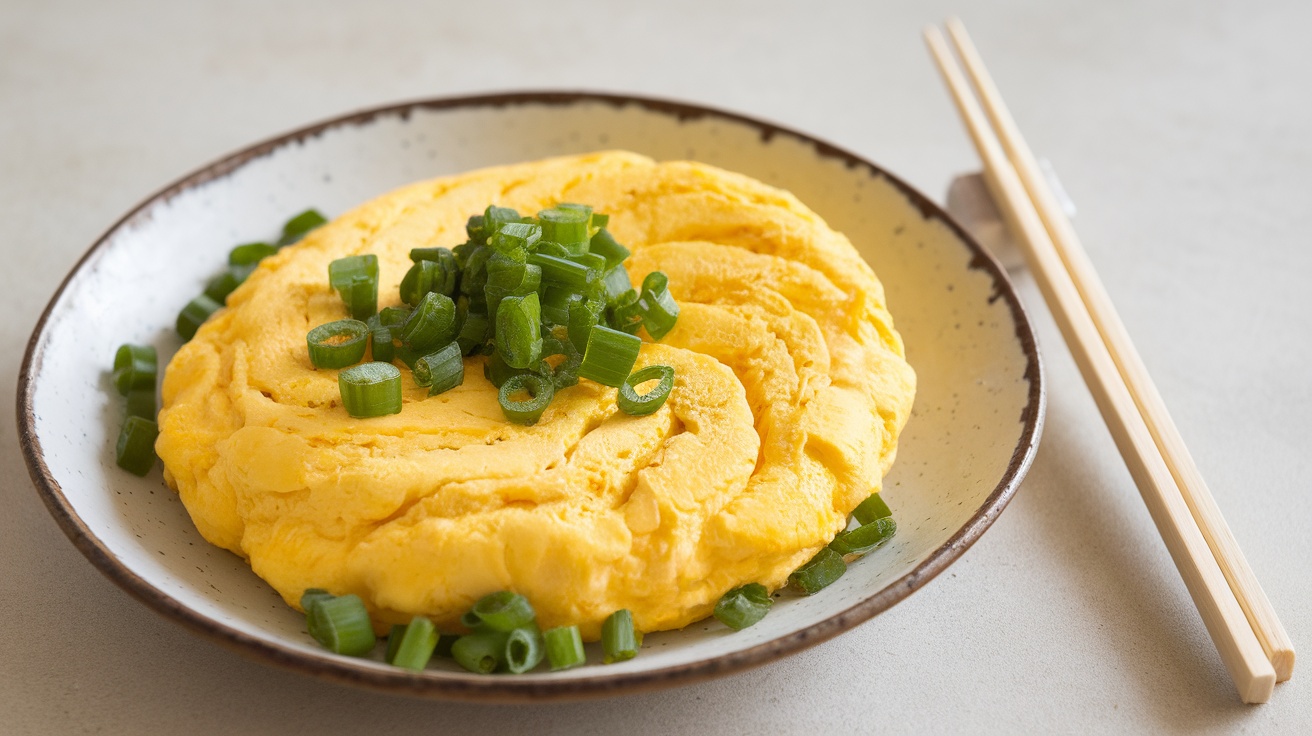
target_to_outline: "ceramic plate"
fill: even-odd
[[[423,101],[349,115],[252,146],[170,185],[125,216],[91,247],[51,300],[31,339],[19,382],[19,431],[35,486],[69,537],[104,574],[162,615],[255,658],[331,679],[393,691],[454,698],[500,700],[593,696],[689,682],[758,665],[833,637],[899,602],[939,573],[983,533],[1012,497],[1035,452],[1044,410],[1040,361],[1028,321],[1001,268],[931,201],[876,165],[813,138],[741,116],[689,105],[623,96],[570,93],[528,93]],[[481,167],[600,149],[627,149],[659,159],[696,159],[788,189],[849,237],[880,277],[920,387],[885,493],[900,527],[892,542],[853,565],[838,582],[812,598],[783,595],[763,622],[736,634],[712,619],[648,637],[640,656],[628,662],[519,676],[475,676],[442,659],[417,675],[381,663],[381,645],[372,659],[345,658],[325,652],[306,635],[303,617],[291,609],[236,556],[205,544],[157,469],[142,480],[115,467],[113,447],[123,403],[110,389],[106,370],[119,343],[154,343],[164,364],[180,344],[172,328],[175,314],[222,265],[232,244],[269,238],[286,216],[310,206],[335,214],[405,183]]]

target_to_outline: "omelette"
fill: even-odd
[[[790,194],[738,174],[693,162],[660,162],[625,152],[605,152],[485,169],[408,185],[359,206],[265,260],[171,360],[165,373],[156,452],[196,527],[207,540],[240,556],[294,608],[308,587],[361,596],[379,628],[423,614],[452,631],[471,604],[492,591],[513,590],[531,600],[542,628],[578,624],[585,639],[596,639],[607,615],[628,608],[639,631],[675,630],[707,616],[725,591],[753,581],[775,590],[847,525],[852,508],[881,487],[912,405],[916,382],[875,275],[850,242]],[[306,332],[349,315],[326,277],[329,262],[348,255],[375,254],[379,262],[379,307],[395,305],[411,248],[455,245],[464,240],[466,219],[491,203],[533,213],[563,201],[584,203],[610,216],[608,230],[633,252],[626,265],[636,284],[650,271],[663,270],[681,310],[676,326],[657,343],[645,336],[636,367],[662,363],[676,369],[675,388],[658,412],[637,418],[616,409],[616,390],[587,380],[560,391],[534,427],[508,423],[477,356],[467,357],[464,384],[431,398],[404,370],[403,411],[383,418],[352,419],[340,403],[337,370],[315,369],[307,355]]]

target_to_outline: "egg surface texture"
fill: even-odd
[[[751,581],[775,589],[846,526],[848,513],[880,485],[911,409],[916,380],[885,305],[882,286],[848,240],[790,194],[743,176],[694,162],[661,162],[630,153],[606,152],[486,169],[409,185],[355,208],[264,261],[171,361],[166,370],[157,450],[172,485],[204,538],[241,556],[294,607],[306,587],[361,595],[378,627],[427,614],[448,631],[479,597],[505,588],[528,596],[543,628],[576,623],[591,640],[611,612],[628,608],[642,632],[678,628],[709,615],[722,593]],[[506,421],[478,356],[466,357],[464,385],[431,398],[403,366],[404,407],[398,415],[354,420],[341,406],[337,370],[315,370],[307,354],[306,332],[318,325],[350,316],[327,276],[330,261],[353,254],[376,254],[380,264],[379,308],[396,304],[412,247],[455,246],[465,240],[465,221],[492,203],[531,214],[561,202],[585,203],[610,216],[608,230],[634,253],[626,263],[635,285],[650,271],[663,270],[681,310],[676,327],[658,342],[645,338],[637,365],[666,364],[676,369],[675,388],[662,408],[647,417],[630,417],[616,409],[616,390],[587,380],[558,392],[538,424],[527,428]]]

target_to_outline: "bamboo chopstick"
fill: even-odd
[[[986,183],[1022,247],[1031,270],[1162,537],[1244,702],[1267,702],[1274,688],[1275,672],[1181,494],[1169,468],[1093,319],[1017,174],[1009,162],[937,27],[925,30],[925,38],[984,164]]]
[[[1290,679],[1296,657],[1292,643],[1243,554],[1193,460],[1078,237],[1042,173],[1033,152],[1028,147],[960,19],[950,18],[947,22],[948,33],[980,97],[988,117],[1072,279],[1137,406],[1184,499],[1276,673],[1277,683]]]

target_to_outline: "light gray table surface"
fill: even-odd
[[[941,201],[950,177],[979,165],[919,38],[921,26],[955,11],[965,19],[1031,144],[1054,163],[1081,211],[1076,225],[1231,526],[1300,650],[1312,653],[1312,510],[1308,438],[1312,433],[1312,246],[1312,5],[1305,2],[825,2],[812,5],[702,0],[655,3],[139,2],[0,1],[0,224],[3,384],[12,397],[24,342],[55,287],[92,240],[131,206],[182,173],[258,139],[353,109],[413,98],[509,89],[569,88],[639,93],[704,103],[783,123],[868,156]],[[1306,664],[1262,706],[1242,706],[1031,279],[1021,272],[1016,281],[1035,322],[1047,363],[1049,410],[1039,457],[1009,509],[964,557],[909,600],[834,640],[747,673],[672,690],[584,703],[513,707],[414,700],[331,685],[247,660],[160,618],[107,581],[75,550],[47,513],[27,477],[8,400],[0,435],[0,733],[682,733],[1199,732],[1312,733],[1312,696]]]

